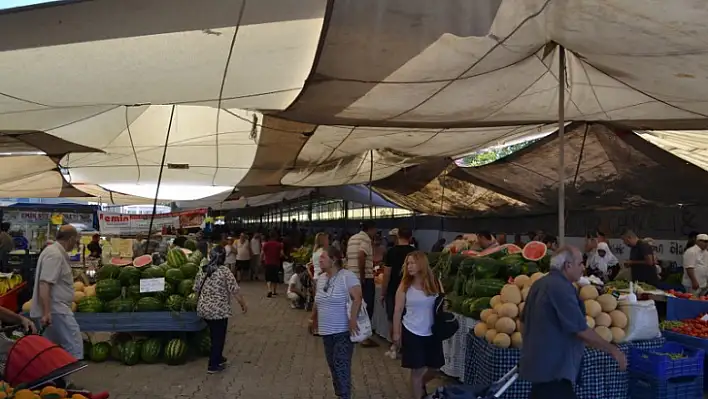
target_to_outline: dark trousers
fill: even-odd
[[[542,383],[533,383],[529,397],[529,399],[578,399],[574,391],[571,381],[564,379]]]
[[[375,295],[375,283],[373,278],[367,278],[362,281],[362,293],[363,299],[366,303],[366,309],[368,313],[370,319],[372,319],[374,311],[374,306],[376,298]]]
[[[354,347],[354,343],[350,339],[350,334],[347,330],[347,332],[323,336],[323,340],[326,358],[332,377],[335,394],[340,399],[351,399],[351,366]]]
[[[211,352],[209,358],[208,370],[214,370],[219,368],[219,367],[225,360],[223,353],[228,323],[228,318],[223,319],[205,320],[210,330],[211,344]]]

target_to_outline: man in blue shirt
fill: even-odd
[[[576,288],[571,284],[580,278],[583,273],[582,254],[576,248],[565,247],[558,250],[551,260],[551,270],[548,275],[535,282],[528,295],[522,316],[523,325],[522,332],[524,345],[521,351],[520,370],[520,378],[533,383],[529,399],[576,399],[573,385],[580,371],[581,361],[586,344],[609,354],[617,360],[620,370],[625,371],[627,364],[625,354],[614,345],[608,343],[586,324],[585,312],[583,302],[579,299]]]

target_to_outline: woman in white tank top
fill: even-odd
[[[428,263],[426,254],[418,250],[408,255],[404,264],[402,281],[397,291],[395,305],[393,325],[393,338],[396,345],[401,348],[402,358],[402,367],[411,370],[410,380],[412,394],[411,399],[419,399],[427,396],[426,387],[427,383],[434,378],[435,372],[445,364],[442,341],[433,335],[432,328],[434,321],[434,314],[435,300],[441,293],[440,287]]]

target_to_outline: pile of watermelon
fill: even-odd
[[[109,341],[92,343],[84,340],[84,358],[93,362],[103,362],[111,360],[130,366],[142,363],[148,364],[163,363],[170,365],[182,365],[192,358],[204,356],[208,356],[211,348],[211,341],[208,328],[198,332],[185,334],[171,333],[152,333],[148,335],[134,335],[126,333],[114,333]]]
[[[113,262],[100,268],[96,273],[95,296],[86,296],[77,303],[77,311],[86,313],[115,312],[149,312],[162,311],[179,312],[186,311],[191,312],[196,310],[197,298],[194,292],[194,281],[204,256],[198,251],[191,251],[175,247],[168,252],[166,262],[160,265],[153,265],[151,256],[147,255],[136,258],[132,263],[119,266]],[[140,279],[165,277],[165,288],[163,292],[140,293]]]
[[[547,272],[550,267],[550,256],[545,245],[541,242],[534,241],[527,244],[523,249],[513,244],[507,244],[481,251],[468,250],[462,251],[448,251],[428,254],[428,259],[430,264],[441,278],[450,309],[455,312],[478,320],[482,311],[491,307],[490,302],[491,298],[499,294],[501,290],[508,281],[520,275],[530,276],[539,272]]]

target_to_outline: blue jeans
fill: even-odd
[[[228,324],[228,318],[223,318],[225,319],[205,320],[210,330],[211,348],[209,359],[208,370],[217,370],[224,361],[223,352]]]
[[[351,399],[351,366],[354,347],[354,343],[350,339],[349,331],[341,333],[328,335],[323,335],[323,340],[326,358],[332,377],[335,395],[342,399]]]

